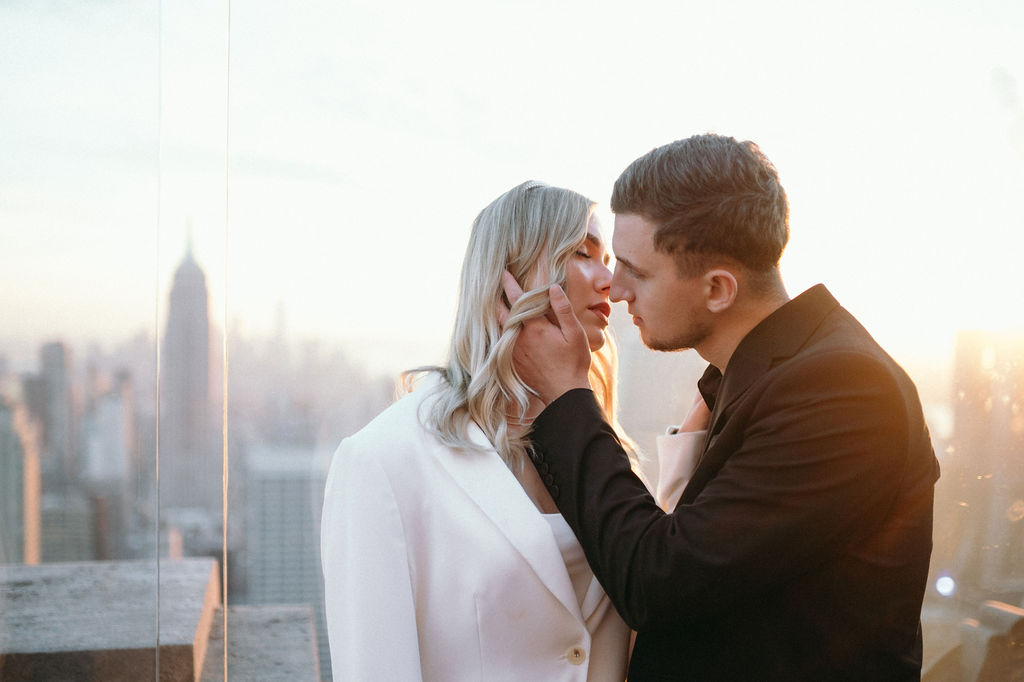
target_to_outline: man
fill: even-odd
[[[775,169],[755,144],[715,135],[700,135],[663,146],[636,160],[617,180],[613,192],[615,269],[611,287],[612,301],[626,301],[644,343],[655,350],[695,349],[710,364],[698,387],[711,412],[705,443],[692,477],[673,512],[664,514],[631,471],[627,457],[589,390],[587,340],[558,286],[549,291],[557,323],[542,317],[526,324],[515,349],[517,371],[548,405],[533,424],[534,462],[558,506],[580,540],[592,568],[626,622],[638,631],[629,682],[656,680],[917,680],[921,665],[920,611],[931,548],[932,496],[938,469],[915,389],[905,373],[821,284],[789,300],[777,264],[788,238],[788,203]],[[522,292],[506,277],[506,292],[512,301]]]

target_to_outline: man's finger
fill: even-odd
[[[510,314],[510,309],[505,304],[503,300],[499,300],[497,303],[496,313],[499,326],[503,329]]]
[[[509,302],[507,305],[504,300],[497,301],[497,316],[499,324],[503,329],[510,314],[510,307],[523,293],[521,288],[513,276],[506,269],[501,276],[501,281],[505,296]]]
[[[501,276],[501,282],[506,296],[510,305],[514,304],[523,294],[523,290],[509,271],[504,270]]]

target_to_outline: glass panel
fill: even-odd
[[[60,666],[74,659],[71,669],[100,680],[127,666],[143,678],[154,670],[157,637],[156,526],[156,310],[158,121],[157,40],[159,33],[155,7],[146,4],[14,3],[0,5],[0,218],[0,585],[0,677],[7,679],[57,679]],[[119,648],[123,654],[109,659],[81,654]]]
[[[171,646],[182,629],[197,651],[193,660],[202,665],[202,680],[225,678],[224,642],[231,633],[227,623],[235,578],[237,548],[225,545],[226,525],[235,521],[225,504],[227,457],[224,435],[224,335],[226,238],[229,191],[227,175],[228,131],[228,4],[161,3],[161,160],[159,296],[160,352],[159,488],[161,615],[161,646]],[[161,648],[161,672],[178,664]],[[172,619],[181,612],[195,619],[176,629]]]
[[[227,109],[227,19],[225,6],[196,6],[171,3],[163,8],[162,27],[161,163],[159,296],[160,318],[160,509],[162,541],[166,557],[206,556],[222,558],[222,451],[224,266],[227,193],[226,169]]]

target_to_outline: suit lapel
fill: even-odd
[[[712,412],[706,439],[692,481],[705,481],[705,476],[698,476],[716,437],[728,421],[731,405],[745,393],[749,387],[779,362],[796,354],[806,343],[828,314],[840,305],[822,284],[818,284],[782,306],[762,321],[743,338],[730,359],[724,376],[711,366],[700,381],[702,394],[713,399]],[[688,489],[684,491],[683,501],[691,501],[699,491]]]
[[[728,407],[737,399],[758,379],[779,361],[793,356],[801,349],[829,312],[838,307],[838,303],[823,285],[818,284],[782,306],[762,321],[744,337],[730,359],[729,364],[718,388],[710,431],[720,431],[722,416],[728,412]]]
[[[562,556],[549,525],[477,425],[470,424],[470,439],[478,445],[487,448],[486,452],[459,452],[442,445],[435,449],[437,458],[456,482],[525,559],[539,579],[573,615],[583,618]]]

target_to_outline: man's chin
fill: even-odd
[[[675,352],[689,349],[691,345],[681,344],[677,342],[672,342],[647,336],[642,330],[641,333],[641,340],[646,347],[652,350],[662,352]]]

